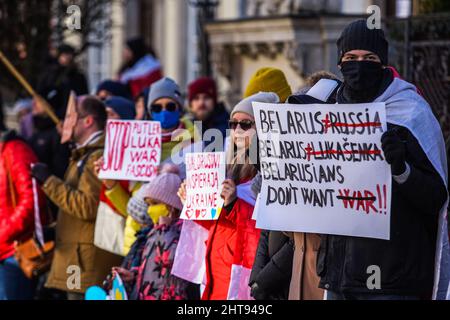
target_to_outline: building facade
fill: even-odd
[[[206,24],[205,30],[209,38],[209,59],[214,77],[218,79],[221,96],[230,106],[239,100],[249,78],[258,68],[266,66],[277,67],[284,71],[293,90],[300,88],[308,74],[323,69],[337,73],[335,43],[342,29],[349,21],[367,14],[367,8],[372,5],[380,6],[382,15],[406,15],[410,0],[385,1],[367,0],[220,0],[215,9],[214,19]],[[203,57],[199,49],[201,32],[198,26],[198,9],[192,3],[206,1],[168,0],[112,0],[110,9],[112,18],[111,33],[111,40],[89,49],[87,70],[92,88],[102,79],[115,77],[121,63],[121,53],[126,39],[136,36],[142,36],[153,49],[162,63],[164,74],[175,79],[184,88],[192,80],[201,75],[201,64]]]

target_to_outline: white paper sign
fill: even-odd
[[[372,238],[389,239],[390,232],[391,174],[390,167],[384,159],[380,139],[387,128],[385,107],[384,103],[343,105],[339,104],[301,105],[253,103],[259,140],[261,168],[263,179],[260,202],[256,215],[258,228],[272,230],[355,236]]]
[[[104,164],[99,176],[100,179],[128,180],[137,181],[149,181],[158,174],[158,167],[160,163],[162,142],[161,139],[161,127],[160,122],[151,121],[121,120],[108,120],[105,131],[106,133],[104,155]]]
[[[220,195],[222,188],[222,184],[225,179],[226,163],[225,152],[215,152],[211,153],[205,152],[203,153],[190,153],[186,154],[185,162],[186,166],[186,200],[180,218],[188,220],[217,220],[224,202]]]

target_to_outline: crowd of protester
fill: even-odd
[[[215,79],[200,77],[182,89],[174,80],[163,76],[163,68],[153,52],[146,47],[141,39],[133,39],[127,42],[124,52],[124,62],[116,78],[103,80],[89,96],[86,79],[74,62],[75,50],[67,45],[61,45],[58,56],[39,83],[38,91],[49,103],[60,119],[64,119],[70,92],[75,91],[77,120],[69,143],[61,144],[61,128],[31,99],[18,100],[14,107],[19,123],[19,133],[2,128],[0,140],[0,299],[58,299],[83,300],[89,287],[98,286],[108,292],[117,274],[123,281],[130,300],[197,300],[251,299],[264,300],[355,299],[408,300],[431,299],[433,292],[439,215],[447,200],[446,180],[428,156],[431,149],[441,145],[426,146],[414,133],[413,129],[393,120],[400,101],[426,109],[430,108],[414,86],[401,79],[388,63],[388,44],[381,29],[369,29],[362,19],[347,26],[338,41],[338,65],[343,75],[342,82],[336,75],[323,71],[310,75],[299,92],[293,93],[283,71],[269,66],[258,70],[251,78],[240,101],[232,107],[222,104]],[[303,104],[343,104],[385,102],[388,110],[388,130],[382,137],[383,153],[392,170],[392,199],[390,240],[307,233],[258,230],[252,216],[262,180],[259,164],[249,162],[249,149],[258,142],[252,102]],[[158,175],[150,182],[99,179],[105,143],[104,130],[108,119],[159,121],[162,129],[161,163]],[[227,178],[221,187],[224,204],[218,219],[213,221],[190,221],[178,219],[186,197],[185,166],[173,160],[174,154],[188,152],[189,147],[199,143],[201,150],[206,150],[210,142],[201,139],[210,128],[218,131],[223,142],[220,149],[227,154]],[[23,273],[16,251],[17,245],[35,235],[36,205],[43,224],[44,239],[54,241],[55,246],[49,270],[30,278]],[[188,231],[203,235],[207,242],[199,244],[199,265],[204,269],[201,284],[172,274],[178,244]],[[380,289],[374,291],[366,286],[368,265],[379,265],[382,271]],[[335,82],[334,90],[321,96],[310,94],[311,87],[320,92],[322,79]],[[79,285],[69,286],[72,265],[81,268]],[[189,132],[191,139],[180,146],[178,136],[180,131]],[[440,128],[435,123],[424,123],[425,129],[440,133]],[[427,119],[405,119],[414,125]],[[33,186],[33,178],[38,183],[37,191]]]

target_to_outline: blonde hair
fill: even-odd
[[[247,152],[243,153],[242,155],[238,155],[235,151],[235,146],[233,141],[231,140],[231,144],[228,149],[226,156],[227,170],[227,178],[234,180],[235,183],[238,183],[244,180],[248,180],[253,178],[257,173],[255,166],[250,162],[250,158]]]

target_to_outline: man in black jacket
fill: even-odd
[[[69,162],[70,152],[70,148],[68,144],[61,144],[61,137],[57,129],[55,124],[49,116],[43,111],[36,107],[36,103],[34,103],[32,112],[33,116],[33,126],[34,128],[32,136],[27,141],[37,156],[40,162],[47,164],[50,169],[51,173],[60,178],[63,178]],[[54,111],[58,108],[59,99],[57,98],[59,91],[55,88],[45,92],[41,90],[41,95],[45,98]]]
[[[447,198],[447,192],[443,177],[431,163],[414,133],[405,127],[390,123],[388,114],[388,131],[382,135],[382,146],[386,162],[390,164],[392,172],[391,227],[389,241],[383,240],[344,236],[327,235],[323,237],[318,258],[317,272],[321,278],[320,287],[327,290],[327,298],[331,300],[351,299],[364,300],[397,300],[431,298],[433,284],[437,231],[439,214]],[[426,108],[430,107],[419,97],[410,84],[393,76],[393,72],[387,67],[388,51],[388,44],[381,29],[369,29],[365,20],[358,20],[346,27],[338,41],[339,66],[343,75],[344,81],[337,94],[337,102],[342,104],[355,103],[386,102],[387,107],[395,94],[402,91],[403,103],[400,107],[419,102]],[[440,133],[437,122],[430,121],[425,128]]]

